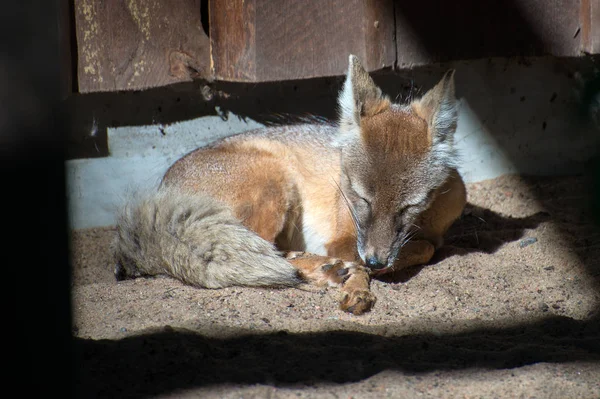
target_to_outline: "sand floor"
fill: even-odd
[[[462,218],[451,228],[444,246],[430,265],[407,270],[383,281],[373,281],[372,290],[379,299],[371,313],[357,317],[338,310],[336,289],[267,289],[233,288],[217,290],[197,289],[165,277],[147,278],[118,282],[113,278],[109,247],[115,230],[108,228],[72,231],[74,335],[76,339],[77,388],[82,397],[131,398],[419,398],[600,398],[600,229],[592,223],[588,185],[584,177],[543,178],[505,177],[468,185],[469,203]]]

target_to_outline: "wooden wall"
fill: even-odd
[[[218,79],[232,81],[269,81],[338,75],[344,73],[348,66],[348,54],[353,53],[363,60],[367,69],[375,70],[394,65],[395,59],[394,30],[394,10],[392,1],[366,0],[341,0],[307,1],[286,0],[274,1],[263,0],[245,1],[210,0],[210,28],[214,75]]]
[[[589,53],[598,52],[600,39],[600,0],[514,0],[492,1],[470,0],[430,0],[421,2],[413,1],[396,1],[396,36],[399,67],[424,64],[442,61],[491,57],[551,55],[565,57],[581,56],[585,51]],[[596,22],[592,25],[591,16],[595,15]]]
[[[369,71],[390,67],[406,68],[443,61],[488,57],[553,55],[563,57],[576,57],[588,53],[600,54],[600,0],[515,0],[493,1],[469,0],[431,0],[423,1],[387,0],[74,0],[77,59],[76,78],[79,92],[137,90],[197,79],[243,82],[260,82],[342,75],[346,70],[348,53],[358,54]]]
[[[187,80],[210,77],[210,51],[209,40],[201,25],[200,0],[75,0],[75,14],[78,62],[77,67],[78,88],[80,92],[135,90],[166,85]]]

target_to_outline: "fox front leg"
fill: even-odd
[[[401,250],[396,260],[391,268],[378,273],[377,271],[373,272],[374,275],[379,275],[391,273],[402,270],[409,267],[427,264],[433,257],[435,250],[435,246],[427,240],[415,240],[407,243]]]
[[[340,308],[345,311],[355,314],[362,314],[371,310],[376,302],[376,297],[370,292],[370,282],[371,278],[369,269],[364,264],[358,255],[357,249],[356,238],[353,233],[352,222],[347,213],[342,210],[339,217],[340,224],[339,233],[337,237],[326,245],[328,255],[345,260],[353,265],[340,287],[341,295]]]
[[[370,292],[370,276],[368,270],[363,266],[356,264],[353,271],[343,283],[341,289],[342,295],[342,299],[340,303],[340,308],[345,311],[358,315],[369,311],[374,305],[376,301],[376,297]]]
[[[318,255],[302,252],[288,252],[285,257],[293,265],[297,268],[304,279],[316,285],[323,285],[336,286],[340,287],[341,295],[340,308],[352,314],[359,315],[369,311],[373,306],[376,300],[375,296],[369,290],[370,277],[366,268],[353,261],[344,261],[338,258]]]

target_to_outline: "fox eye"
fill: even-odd
[[[398,235],[402,233],[406,224],[406,221],[404,220],[404,216],[402,213],[398,213],[398,214],[395,218],[394,225],[395,233]]]
[[[366,198],[359,196],[357,196],[358,198],[357,206],[369,212],[370,212],[371,208],[371,204],[370,203]]]
[[[398,212],[398,216],[401,218],[405,216],[409,211],[411,207],[412,206],[408,206],[401,208]]]
[[[351,190],[352,190],[355,197],[361,202],[358,202],[362,205],[368,206],[370,209],[371,204],[369,200],[363,195],[362,196],[360,191],[355,188],[355,186],[351,184]]]
[[[418,206],[419,205],[408,205],[398,211],[398,217],[400,220],[404,219],[407,215],[416,210],[417,210]]]

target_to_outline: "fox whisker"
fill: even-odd
[[[403,239],[400,246],[401,247],[405,246],[413,237],[417,234],[418,230],[411,230]],[[417,227],[417,229],[421,229],[419,227],[413,224],[413,226]]]
[[[418,230],[421,230],[421,227],[413,223],[411,223],[411,226]]]

